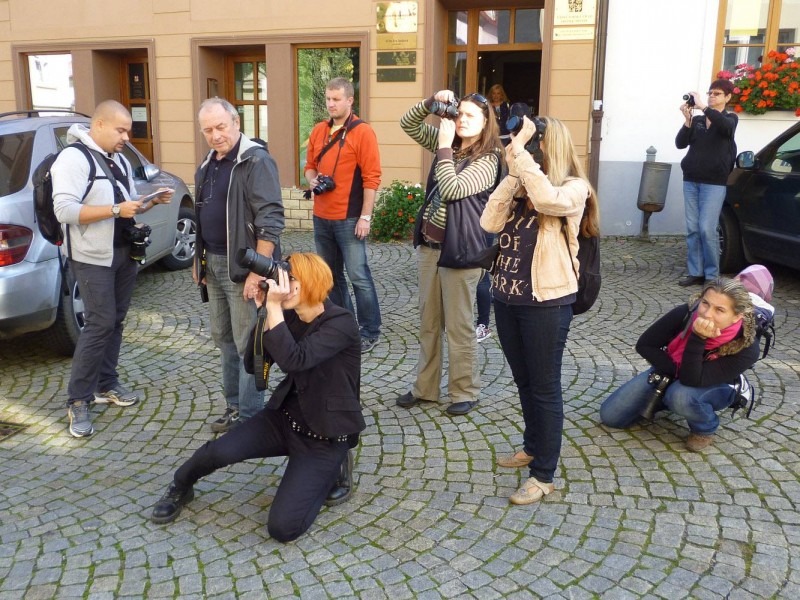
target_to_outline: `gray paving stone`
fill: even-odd
[[[598,424],[597,408],[608,393],[646,365],[631,346],[650,320],[688,297],[675,283],[686,257],[682,238],[658,238],[650,245],[623,238],[603,239],[603,288],[597,308],[572,323],[564,359],[565,431],[555,493],[537,505],[516,508],[507,501],[525,473],[495,468],[496,457],[520,447],[521,419],[515,388],[495,335],[480,345],[482,401],[467,417],[455,419],[443,413],[449,399],[408,410],[395,407],[393,398],[409,389],[415,375],[417,322],[415,255],[409,244],[368,244],[384,320],[384,338],[362,363],[362,400],[368,427],[357,450],[357,492],[348,504],[324,510],[306,535],[293,544],[279,545],[265,532],[268,513],[286,460],[249,461],[211,475],[196,486],[197,497],[173,524],[155,527],[147,518],[175,468],[212,435],[207,428],[222,406],[217,354],[209,337],[207,308],[198,303],[189,272],[168,272],[157,266],[141,272],[125,331],[120,373],[147,394],[136,408],[93,407],[96,435],[81,441],[67,435],[62,401],[71,362],[51,353],[43,336],[30,335],[0,346],[0,419],[28,424],[27,430],[0,442],[0,600],[23,598],[398,598],[724,598],[800,598],[800,496],[797,410],[800,405],[800,281],[792,271],[775,269],[780,344],[751,373],[762,400],[752,421],[723,412],[715,445],[698,455],[684,451],[685,422],[662,413],[651,423],[616,432]],[[289,232],[284,239],[287,252],[314,248],[309,232]]]

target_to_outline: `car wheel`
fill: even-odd
[[[736,217],[731,210],[726,208],[721,211],[718,227],[720,250],[720,273],[738,273],[740,269],[744,266],[745,261],[740,230]]]
[[[71,271],[67,269],[66,274],[69,293],[65,295],[60,286],[60,299],[55,322],[47,331],[50,346],[59,353],[68,356],[73,355],[78,339],[85,324],[84,315],[84,304],[76,281]]]
[[[188,207],[181,207],[178,214],[176,229],[175,243],[172,252],[161,260],[164,267],[170,270],[177,270],[187,268],[191,266],[194,259],[197,230],[197,225],[195,213],[193,209]]]

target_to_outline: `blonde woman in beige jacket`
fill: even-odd
[[[524,424],[523,447],[515,453],[498,459],[498,466],[512,468],[529,468],[530,476],[510,498],[512,504],[532,504],[554,490],[553,479],[560,455],[563,420],[563,402],[561,384],[561,365],[578,285],[576,274],[581,269],[577,259],[579,230],[586,237],[599,234],[597,197],[585,174],[568,130],[561,121],[548,117],[525,118],[522,127],[505,149],[509,172],[490,197],[480,221],[486,231],[498,234],[499,252],[494,265],[492,287],[498,336],[519,392]],[[542,148],[529,153],[531,139]]]

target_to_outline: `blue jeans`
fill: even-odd
[[[122,340],[123,323],[129,308],[138,271],[138,264],[129,258],[129,246],[115,248],[111,266],[101,266],[70,260],[70,266],[75,276],[84,305],[85,326],[79,338],[74,352],[68,389],[68,404],[77,401],[92,401],[96,392],[105,392],[119,385],[117,367]]]
[[[377,294],[372,276],[367,262],[366,247],[366,240],[357,239],[355,229],[358,218],[349,218],[341,220],[329,220],[313,216],[314,238],[317,252],[326,262],[332,270],[334,281],[334,287],[330,294],[331,301],[355,314],[359,325],[361,338],[376,339],[380,336],[381,318]],[[352,284],[356,303],[356,311],[351,300],[347,280],[344,273],[345,268]]]
[[[690,276],[703,276],[707,279],[713,279],[719,276],[719,240],[717,228],[720,214],[726,193],[726,186],[696,183],[684,181],[683,186],[687,232],[687,271]]]
[[[243,295],[244,283],[233,283],[229,277],[227,256],[207,253],[206,277],[209,300],[211,335],[215,345],[221,350],[223,390],[228,406],[239,410],[241,420],[250,418],[264,408],[264,393],[257,390],[255,386],[255,377],[245,371],[243,359],[256,318],[256,308],[254,302],[244,300]]]
[[[726,383],[702,388],[686,386],[675,380],[667,389],[663,398],[663,407],[685,418],[691,432],[703,435],[714,434],[719,425],[719,417],[715,413],[730,406],[736,396],[733,388]],[[613,392],[602,404],[600,410],[601,423],[614,428],[627,428],[637,422],[654,389],[647,381],[649,374],[655,370],[651,368],[632,379]]]
[[[525,426],[523,436],[525,453],[535,456],[530,466],[530,475],[545,483],[552,483],[560,454],[564,418],[561,380],[562,359],[572,317],[572,305],[546,307],[509,305],[495,299],[495,317],[498,336],[519,392],[521,406]]]

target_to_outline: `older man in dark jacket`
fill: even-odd
[[[259,277],[236,264],[236,251],[249,246],[264,256],[279,256],[279,237],[284,227],[284,213],[276,164],[262,145],[251,140],[241,133],[238,113],[231,104],[221,98],[211,98],[201,104],[198,115],[201,130],[211,150],[196,172],[195,183],[198,224],[196,251],[197,260],[193,274],[196,284],[207,285],[212,338],[222,354],[223,390],[227,404],[225,414],[210,426],[214,432],[224,432],[239,421],[251,417],[264,407],[263,393],[256,390],[253,377],[244,372],[243,358],[249,335],[255,321],[255,305],[247,298],[258,286]]]

